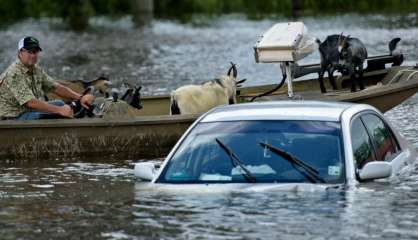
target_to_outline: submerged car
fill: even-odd
[[[416,149],[398,133],[378,110],[369,105],[338,102],[300,101],[282,101],[278,102],[264,102],[230,105],[216,108],[201,116],[184,134],[158,169],[154,163],[147,162],[135,164],[135,174],[138,178],[151,181],[153,185],[167,185],[171,187],[201,184],[208,186],[213,184],[248,183],[252,185],[260,183],[279,185],[340,185],[355,185],[360,182],[381,178],[388,178],[397,174],[402,168],[414,163],[417,157]]]

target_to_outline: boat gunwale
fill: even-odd
[[[374,89],[367,89],[360,91],[351,93],[346,93],[343,95],[338,96],[334,96],[336,101],[348,100],[352,101],[354,100],[367,99],[374,98],[377,96],[382,96],[387,95],[398,92],[402,92],[409,89],[414,88],[418,88],[418,81],[412,82],[407,81],[409,82],[403,82],[393,83],[386,85],[384,85]]]
[[[190,123],[197,119],[200,114],[184,115],[154,114],[156,115],[148,115],[138,116],[131,118],[93,118],[71,119],[46,119],[33,121],[33,120],[24,121],[18,120],[0,120],[0,129],[34,128],[54,128],[77,127],[102,127],[125,126],[156,125],[182,123]],[[401,92],[411,88],[418,88],[418,82],[416,78],[407,81],[401,81],[383,85],[373,89],[365,89],[365,90],[351,93],[349,92],[340,95],[326,96],[332,98],[336,101],[351,101],[356,102],[364,99],[368,99],[383,95],[388,95],[392,93]],[[389,73],[393,67],[389,68],[365,73],[364,77],[376,76]],[[271,86],[275,86],[275,84],[265,85],[243,87],[238,89],[245,92],[261,88],[267,88]],[[168,97],[163,95],[156,96],[144,96],[144,99],[165,99]],[[316,81],[317,79],[302,79],[294,83],[302,82]],[[252,93],[245,93],[238,96],[244,98],[252,96]],[[409,69],[414,66],[401,66],[399,70]],[[285,92],[277,92],[271,95],[276,96],[285,94]],[[340,80],[344,82],[344,78]]]

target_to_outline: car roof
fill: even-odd
[[[366,106],[368,105],[343,102],[311,101],[297,100],[299,101],[279,101],[259,102],[228,105],[216,108],[209,112],[204,116],[202,117],[201,122],[231,121],[244,120],[306,120],[329,121],[339,122],[342,113],[347,109],[356,106]]]

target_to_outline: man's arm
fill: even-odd
[[[89,107],[89,105],[91,105],[94,99],[93,95],[87,94],[83,96],[80,94],[67,87],[60,84],[58,84],[53,92],[58,95],[62,97],[69,98],[75,100],[80,100],[80,102],[82,105],[84,107],[88,109]]]
[[[56,113],[62,116],[71,118],[72,116],[73,118],[73,112],[70,106],[68,105],[60,106],[56,106],[40,100],[33,98],[25,103],[25,106],[29,108],[34,109],[38,111],[43,112]]]
[[[69,98],[75,100],[81,99],[82,95],[78,93],[67,87],[60,84],[58,84],[53,92],[58,95],[65,98]]]
[[[38,69],[41,71],[42,79],[42,83],[44,92],[48,92],[51,91],[58,95],[62,97],[67,98],[74,100],[80,100],[81,105],[85,108],[89,110],[89,105],[91,105],[94,99],[94,95],[87,94],[83,96],[69,88],[54,81],[53,80],[46,72],[41,69]]]

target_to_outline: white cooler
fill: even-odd
[[[261,37],[257,42],[254,48],[255,52],[255,59],[257,63],[289,62],[295,62],[307,56],[318,48],[315,38],[308,36],[306,26],[301,22],[289,22],[287,23],[277,23],[261,36]]]

